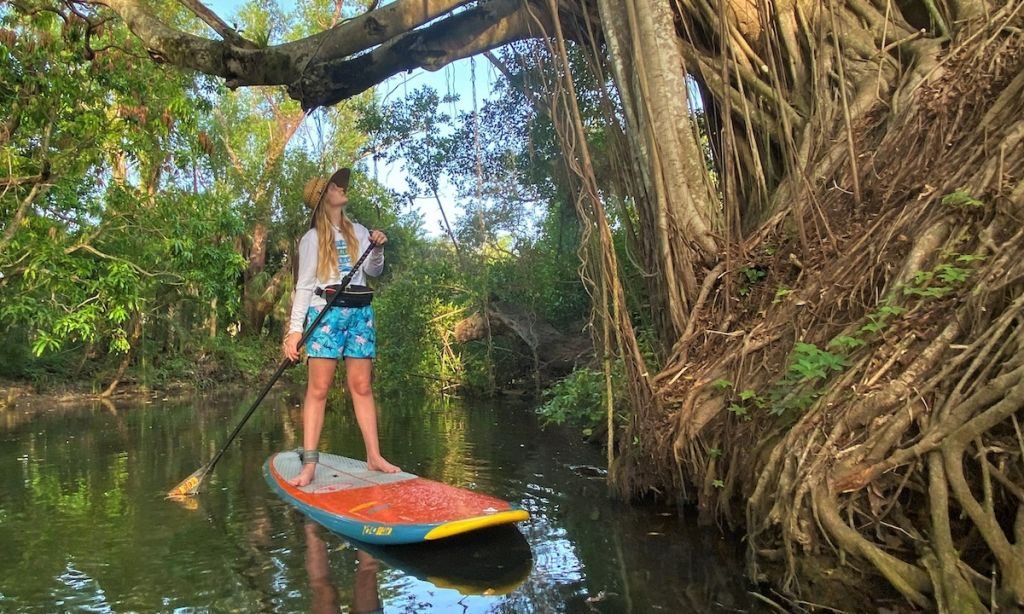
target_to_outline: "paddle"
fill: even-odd
[[[167,493],[167,498],[182,498],[196,495],[205,478],[212,470],[221,457],[284,371],[295,363],[290,359],[285,358],[275,372],[241,420],[228,437],[224,444],[210,461],[191,474]],[[325,307],[306,329],[297,345],[300,349],[325,316],[330,308],[334,306],[344,290],[375,246],[371,243],[352,268],[342,279],[339,288],[329,300]]]

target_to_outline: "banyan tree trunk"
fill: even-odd
[[[602,24],[637,171],[626,182],[642,223],[644,263],[656,276],[659,305],[669,307],[671,338],[661,339],[671,350],[663,370],[653,379],[657,411],[642,408],[619,441],[618,485],[626,492],[654,489],[691,498],[707,521],[719,516],[748,531],[750,574],[760,579],[767,573],[793,594],[800,594],[801,561],[813,559],[822,576],[876,575],[886,579],[895,593],[918,607],[961,613],[1024,605],[1024,125],[1024,2],[976,0],[673,0],[600,1]],[[686,105],[684,92],[700,92],[715,177],[709,178],[693,127],[679,115]],[[631,442],[641,442],[645,454],[630,454]],[[663,86],[675,88],[674,104]]]
[[[690,304],[696,293],[696,264],[716,258],[720,250],[721,219],[713,187],[704,169],[704,156],[698,144],[699,136],[691,126],[683,62],[669,3],[631,0],[599,0],[602,21],[611,53],[611,68],[617,82],[625,118],[626,152],[632,157],[632,167],[640,171],[639,176],[627,175],[628,190],[638,204],[640,231],[649,244],[643,255],[658,328],[663,337],[677,337],[683,333]]]

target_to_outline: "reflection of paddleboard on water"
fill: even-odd
[[[528,511],[502,500],[423,478],[404,472],[390,474],[368,470],[364,462],[321,452],[313,482],[303,487],[292,486],[286,481],[298,475],[302,467],[297,452],[281,452],[271,456],[264,465],[264,476],[274,491],[284,500],[327,528],[346,537],[372,544],[408,544],[437,540],[489,527],[512,523],[528,519]]]
[[[453,589],[464,595],[503,595],[512,592],[526,580],[532,568],[532,552],[526,539],[515,526],[505,525],[457,536],[439,543],[425,543],[384,547],[345,538],[352,546],[369,554],[387,566],[430,583],[439,588]]]

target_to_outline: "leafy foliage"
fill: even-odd
[[[180,181],[179,171],[195,168],[200,159],[196,138],[197,115],[209,108],[200,86],[190,78],[173,73],[165,75],[153,63],[119,51],[104,52],[91,63],[82,63],[83,42],[74,20],[62,23],[55,13],[25,13],[4,11],[0,23],[13,33],[14,44],[0,47],[1,105],[9,110],[0,151],[15,183],[0,196],[0,222],[3,232],[0,254],[0,324],[26,331],[35,356],[77,344],[115,354],[128,351],[131,329],[154,315],[153,308],[170,303],[171,296],[196,303],[217,300],[226,314],[234,309],[232,286],[240,263],[233,245],[238,221],[222,203],[222,194],[196,192]],[[132,50],[132,39],[114,28],[105,35]]]
[[[580,427],[584,435],[589,436],[597,426],[605,422],[607,414],[605,395],[605,377],[602,371],[582,367],[561,380],[544,393],[546,401],[536,410],[548,423],[561,424],[569,423]]]
[[[580,231],[553,126],[523,94],[529,73],[551,67],[523,66],[476,115],[455,110],[456,95],[424,89],[395,104],[380,104],[371,93],[307,117],[281,90],[229,90],[205,77],[183,74],[155,64],[116,21],[91,34],[95,57],[88,62],[82,23],[53,12],[26,13],[14,6],[0,12],[5,44],[0,50],[0,104],[10,110],[0,134],[0,150],[12,178],[40,178],[6,186],[0,195],[0,321],[12,361],[6,375],[48,381],[53,378],[108,377],[127,354],[137,383],[159,386],[179,379],[207,387],[227,377],[256,377],[276,357],[268,351],[289,313],[291,254],[309,219],[300,197],[304,178],[329,171],[327,163],[356,166],[349,210],[353,218],[390,235],[386,272],[377,283],[380,338],[379,384],[383,390],[491,390],[490,386],[526,383],[533,360],[520,341],[507,336],[455,346],[450,339],[455,322],[493,300],[507,301],[525,307],[564,331],[580,334],[591,304],[578,273]],[[294,39],[331,24],[335,6],[312,0],[297,3],[295,13],[280,10],[274,2],[246,4],[233,19],[248,38],[270,44]],[[456,241],[425,237],[421,218],[405,205],[409,198],[447,194],[454,188],[457,201],[450,209]],[[413,184],[409,194],[395,194],[360,171],[356,161],[366,155],[404,164]],[[204,28],[178,6],[160,6],[161,18]],[[587,116],[599,117],[593,84],[579,84]],[[270,298],[269,313],[247,325],[256,304]],[[587,122],[596,147],[602,147],[599,124]]]
[[[459,305],[461,276],[454,264],[453,255],[442,245],[420,244],[411,249],[407,264],[391,278],[374,303],[379,327],[378,348],[379,389],[386,394],[421,394],[426,391],[440,392],[461,382],[462,362],[451,346],[451,329],[464,311]]]
[[[943,205],[959,208],[980,208],[984,207],[984,203],[963,190],[958,190],[944,196],[941,201]]]

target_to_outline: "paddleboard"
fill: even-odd
[[[273,454],[264,465],[264,476],[271,488],[284,500],[330,530],[350,538],[372,544],[409,544],[442,539],[484,528],[528,520],[529,513],[517,505],[489,496],[427,479],[405,472],[390,474],[368,470],[365,462],[321,452],[313,482],[299,488],[288,484],[302,469],[297,451]]]

